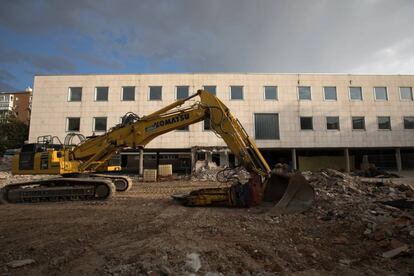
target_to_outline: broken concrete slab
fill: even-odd
[[[388,251],[383,253],[382,256],[382,257],[387,258],[391,258],[395,257],[404,252],[407,252],[409,249],[408,245],[405,244],[399,247]]]
[[[31,259],[24,259],[20,260],[15,260],[8,263],[7,262],[7,266],[11,267],[12,268],[17,268],[31,264],[35,263],[35,260]]]

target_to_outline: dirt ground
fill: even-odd
[[[196,275],[406,275],[414,274],[414,262],[411,254],[403,254],[395,258],[385,259],[380,255],[386,250],[380,242],[365,237],[363,233],[366,227],[364,223],[351,217],[340,219],[321,219],[320,210],[323,203],[318,201],[312,209],[303,214],[270,216],[264,207],[245,209],[207,208],[189,208],[178,205],[169,196],[174,193],[189,191],[200,187],[217,186],[212,182],[175,181],[155,183],[137,183],[129,192],[117,194],[112,200],[104,202],[74,202],[0,205],[0,274],[7,275],[187,275],[193,272],[186,262],[187,254],[198,253],[201,265]],[[6,265],[12,260],[33,259],[34,263],[17,268]]]

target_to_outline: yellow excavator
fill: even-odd
[[[193,191],[188,194],[180,194],[171,196],[176,200],[187,206],[214,206],[247,207],[258,205],[264,202],[268,202],[286,212],[304,210],[311,206],[314,199],[314,191],[301,173],[289,173],[282,171],[272,171],[255,144],[237,119],[231,114],[229,109],[215,95],[203,90],[198,90],[196,94],[175,102],[151,114],[141,118],[132,113],[127,113],[123,118],[122,123],[114,127],[102,135],[85,138],[78,137],[81,142],[75,146],[71,142],[76,134],[67,137],[63,146],[53,142],[53,137],[43,138],[43,142],[23,145],[21,152],[14,158],[12,165],[12,174],[59,174],[60,177],[35,180],[29,182],[9,184],[2,189],[1,194],[3,201],[11,203],[68,200],[102,200],[110,198],[117,191],[127,191],[132,185],[131,180],[121,175],[108,175],[103,172],[110,170],[110,159],[123,148],[143,148],[153,139],[163,134],[204,120],[209,119],[212,130],[225,141],[231,151],[237,158],[240,164],[250,175],[248,182],[242,183],[236,181],[224,187],[201,189]],[[228,174],[228,180],[234,180],[234,174]]]

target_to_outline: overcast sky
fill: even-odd
[[[286,73],[313,72],[414,74],[414,0],[287,0],[283,1],[269,0],[133,0],[129,1],[89,0],[0,0],[0,91],[16,89],[20,90],[32,84],[34,74],[113,73],[185,72],[263,72]]]

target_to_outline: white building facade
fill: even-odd
[[[412,167],[410,159],[414,148],[414,104],[413,97],[414,75],[366,75],[332,74],[210,74],[194,74],[73,75],[45,76],[36,76],[34,82],[31,123],[29,140],[34,143],[38,136],[50,134],[59,137],[62,142],[68,132],[79,132],[86,136],[101,133],[120,122],[120,118],[127,112],[133,112],[141,116],[151,113],[179,99],[190,95],[203,88],[212,92],[225,103],[240,121],[250,136],[254,138],[259,148],[269,156],[278,152],[287,160],[271,160],[290,162],[293,167],[306,168],[306,156],[311,157],[315,155],[335,156],[334,152],[342,152],[338,155],[345,156],[345,166],[347,170],[357,167],[360,158],[357,152],[371,151],[373,156],[388,156],[392,156],[391,167]],[[195,148],[225,148],[225,144],[201,122],[190,126],[188,130],[177,130],[159,137],[148,144],[146,148],[157,152],[173,150],[187,152]],[[358,159],[349,161],[349,156]]]

